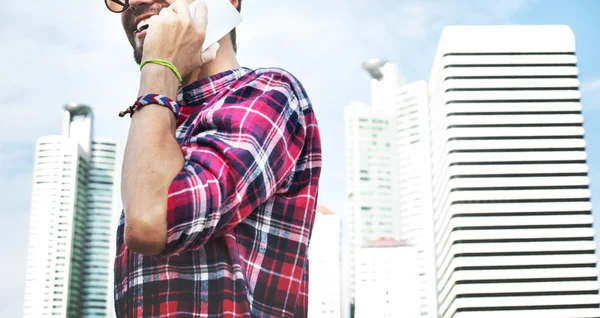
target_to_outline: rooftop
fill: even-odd
[[[397,247],[412,246],[405,241],[403,240],[398,240],[391,238],[380,238],[380,239],[372,241],[366,243],[361,247],[370,248],[384,248]]]
[[[335,215],[335,213],[326,207],[322,205],[319,204],[317,207],[317,213],[319,213],[325,215]]]

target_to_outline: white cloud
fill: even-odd
[[[595,80],[585,81],[581,84],[580,89],[583,92],[591,92],[600,90],[600,79],[593,79]]]
[[[528,6],[528,1],[522,0],[492,1],[449,1],[433,0],[387,1],[356,0],[339,3],[339,2],[314,1],[288,2],[284,6],[278,1],[260,1],[261,6],[255,5],[258,1],[245,1],[243,6],[244,22],[239,28],[239,59],[250,66],[281,66],[291,71],[303,82],[314,105],[320,123],[323,142],[324,164],[321,185],[321,201],[336,211],[343,212],[345,199],[344,190],[343,106],[354,99],[369,101],[369,77],[360,68],[361,61],[374,56],[398,62],[405,76],[412,80],[427,79],[438,38],[443,26],[451,24],[494,24],[509,23],[512,15]]]
[[[126,135],[125,121],[105,121],[110,113],[114,116],[134,98],[137,85],[137,73],[130,48],[121,29],[119,15],[111,14],[106,10],[102,1],[75,1],[66,6],[57,6],[56,2],[37,0],[24,5],[18,2],[9,2],[7,19],[3,21],[3,40],[10,49],[0,51],[0,59],[11,62],[3,65],[3,74],[0,78],[0,107],[4,112],[0,126],[0,141],[30,141],[41,135],[60,133],[62,104],[75,101],[93,105],[98,125],[97,134],[107,133],[113,137],[118,135],[112,134],[115,130],[111,125],[116,123],[118,132]]]
[[[0,184],[0,199],[3,203],[0,212],[0,240],[5,243],[0,244],[0,254],[5,260],[0,267],[0,279],[3,283],[0,289],[0,298],[4,300],[4,304],[0,310],[0,317],[20,317],[22,313],[22,302],[24,294],[24,289],[27,235],[28,214],[24,209],[28,208],[31,189],[33,160],[32,162],[33,144],[0,144],[0,174],[2,178]]]
[[[600,110],[600,78],[596,78],[594,79],[586,80],[582,80],[580,87],[580,90],[582,95],[581,99],[584,111],[596,111]],[[589,124],[590,122],[589,120],[585,121]]]
[[[304,1],[244,0],[244,23],[238,28],[239,58],[242,64],[250,67],[275,66],[290,70],[302,81],[312,100],[321,126],[324,160],[320,199],[333,210],[342,214],[345,200],[344,189],[343,106],[354,99],[369,101],[369,78],[359,67],[364,59],[375,56],[398,62],[408,80],[427,79],[437,40],[443,26],[449,24],[509,23],[512,15],[528,5],[526,0],[454,1],[439,0],[383,1],[359,0],[342,2],[311,0]],[[8,1],[0,14],[0,32],[5,50],[0,50],[0,59],[7,61],[0,76],[0,108],[3,112],[0,122],[0,145],[23,144],[32,145],[37,136],[60,133],[62,105],[73,100],[89,104],[94,108],[96,119],[96,135],[111,137],[124,144],[127,132],[127,120],[116,116],[119,110],[131,103],[138,86],[138,70],[132,59],[132,52],[121,28],[118,15],[108,13],[101,0],[70,2],[66,5],[53,1],[36,0],[28,2]],[[1,291],[16,291],[0,294],[15,314],[20,312],[22,279],[4,282]],[[15,191],[29,191],[31,165],[12,179],[3,178],[0,188]],[[12,213],[26,216],[29,197],[12,197],[9,192],[0,192],[0,201],[12,202],[12,210],[0,211],[0,218]],[[27,231],[21,218],[15,225],[0,231],[1,241],[11,241],[15,234]],[[13,250],[3,251],[5,257],[16,257],[17,266],[23,267],[24,242],[16,242]],[[18,156],[10,160],[16,163],[20,160]]]

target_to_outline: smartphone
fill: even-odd
[[[202,48],[204,52],[209,46],[223,38],[225,36],[242,22],[242,17],[235,7],[231,4],[229,0],[196,0],[189,5],[192,16],[195,14],[196,8],[200,1],[204,1],[206,3],[208,15],[208,21],[205,41]]]

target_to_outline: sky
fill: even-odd
[[[568,24],[575,33],[583,103],[593,205],[599,208],[600,160],[600,138],[600,30],[600,0],[488,0],[411,0],[286,1],[266,0],[243,0],[244,21],[238,28],[238,58],[243,67],[281,67],[293,73],[304,85],[311,99],[320,125],[324,158],[319,201],[335,212],[343,214],[345,194],[344,173],[343,107],[353,100],[370,102],[369,75],[359,65],[368,58],[377,57],[397,63],[406,81],[427,80],[441,31],[445,25],[510,24]],[[0,15],[0,33],[3,44],[0,50],[0,61],[4,61],[0,75],[0,201],[0,256],[5,260],[0,266],[0,317],[21,317],[24,288],[27,237],[35,139],[44,135],[61,134],[62,106],[72,101],[89,104],[94,110],[96,136],[112,138],[120,143],[122,151],[125,144],[129,119],[117,117],[118,112],[133,102],[139,83],[139,72],[117,15],[109,12],[101,0],[59,2],[42,0],[4,2]]]

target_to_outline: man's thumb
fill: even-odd
[[[203,64],[212,62],[216,57],[217,52],[220,46],[218,42],[215,42],[215,43],[209,46],[202,54],[202,62]]]

